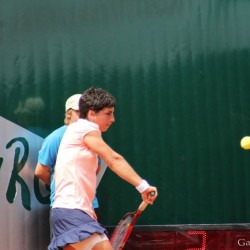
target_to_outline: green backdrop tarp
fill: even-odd
[[[250,2],[234,0],[189,1],[171,0],[100,0],[45,1],[27,0],[0,0],[0,115],[11,121],[16,123],[43,137],[62,124],[64,116],[64,101],[72,94],[81,92],[89,86],[98,86],[108,90],[117,97],[116,122],[104,136],[111,146],[124,156],[142,176],[159,188],[159,198],[153,207],[149,207],[140,219],[139,224],[224,223],[240,223],[249,222],[250,216],[249,184],[250,152],[242,150],[239,145],[240,139],[245,135],[250,134],[249,77],[249,67],[250,39],[248,23],[250,12]],[[107,171],[97,193],[100,202],[103,225],[115,225],[125,212],[135,209],[140,202],[140,197],[134,189],[114,175],[111,171]],[[32,106],[32,118],[26,116],[29,103],[28,98],[37,98],[37,104]],[[0,128],[3,134],[5,128]]]

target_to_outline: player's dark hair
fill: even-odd
[[[98,112],[105,108],[110,107],[115,107],[115,105],[116,101],[114,96],[113,96],[107,91],[101,88],[97,88],[91,87],[89,88],[83,92],[79,102],[80,116],[80,118],[86,118],[89,110],[94,110],[92,111]]]

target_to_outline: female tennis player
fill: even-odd
[[[113,172],[136,188],[141,194],[142,199],[152,205],[157,196],[157,188],[149,185],[147,181],[142,179],[121,155],[117,153],[110,147],[106,144],[102,138],[102,132],[106,132],[114,121],[115,98],[108,92],[100,88],[94,88],[92,87],[83,92],[79,102],[80,114],[80,119],[68,127],[62,139],[58,153],[54,176],[55,186],[55,199],[51,214],[52,233],[53,237],[48,248],[50,250],[91,250],[112,250],[112,247],[106,235],[106,230],[97,222],[95,213],[92,205],[92,201],[95,195],[96,189],[96,169],[98,166],[98,155],[102,158]],[[155,192],[155,196],[150,196],[149,192]]]

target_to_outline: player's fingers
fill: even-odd
[[[146,190],[145,194],[146,192],[145,196],[146,194],[146,199],[147,203],[151,204],[151,206],[158,195],[158,193],[156,187],[150,187]]]

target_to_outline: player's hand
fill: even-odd
[[[149,188],[142,193],[141,194],[143,200],[147,202],[147,203],[152,205],[155,200],[156,199],[158,195],[157,188],[153,186],[150,186]]]

